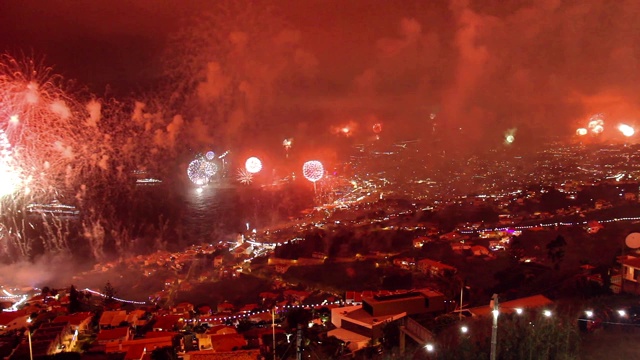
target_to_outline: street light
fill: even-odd
[[[428,343],[423,347],[429,352],[433,352],[434,350],[435,349],[433,344]]]
[[[515,308],[516,313],[519,315],[521,315],[523,313],[523,309],[521,308]]]
[[[552,316],[552,312],[549,310],[544,310],[543,314],[544,314],[545,317],[550,317]]]
[[[468,331],[468,327],[466,326],[462,326],[460,329],[463,334],[466,334]]]
[[[589,310],[585,311],[586,316],[589,318],[591,318],[593,315],[593,311]]]
[[[496,360],[497,344],[498,317],[499,315],[499,305],[498,294],[493,294],[490,303],[490,308],[492,308],[493,318],[492,332],[491,339],[491,345],[490,360]]]

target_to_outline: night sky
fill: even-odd
[[[110,84],[113,93],[125,95],[146,91],[166,79],[166,57],[182,49],[173,36],[204,22],[208,31],[232,43],[221,46],[229,52],[218,58],[219,52],[202,50],[201,62],[223,64],[220,75],[210,66],[205,81],[200,81],[199,96],[216,98],[224,82],[225,64],[243,64],[233,68],[236,73],[248,74],[250,90],[244,90],[250,104],[242,120],[225,120],[226,136],[237,136],[238,124],[254,121],[282,128],[306,129],[309,123],[321,124],[330,132],[332,127],[350,123],[364,134],[376,122],[382,122],[388,132],[423,137],[432,135],[433,123],[459,146],[500,144],[505,132],[515,129],[517,141],[527,145],[556,134],[569,137],[595,113],[604,113],[605,123],[613,125],[601,136],[610,140],[620,136],[613,126],[622,122],[639,125],[640,2],[634,1],[487,0],[469,1],[367,1],[321,0],[253,2],[255,8],[271,7],[270,17],[261,13],[254,22],[220,21],[218,1],[58,1],[24,1],[0,2],[0,49],[44,58],[44,62],[69,79],[75,79],[100,96]],[[236,57],[243,40],[248,43],[242,58]],[[217,22],[201,19],[209,11]],[[184,47],[197,49],[197,41]]]

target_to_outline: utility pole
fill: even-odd
[[[27,329],[28,338],[29,348],[30,360],[33,360],[32,341],[31,338],[31,333],[30,329]]]
[[[276,346],[275,327],[275,314],[276,310],[275,305],[272,310],[272,325],[273,345],[273,360],[277,360],[276,353]]]
[[[296,346],[296,359],[298,360],[302,360],[302,350],[303,330],[303,324],[298,323],[297,327]]]
[[[492,332],[491,341],[491,345],[490,360],[496,360],[497,352],[496,347],[497,349],[497,334],[498,326],[499,306],[498,295],[493,293],[490,303],[490,308],[492,309],[493,319]]]

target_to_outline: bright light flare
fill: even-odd
[[[379,134],[382,130],[382,124],[380,123],[375,123],[372,128],[372,129],[375,134]]]
[[[0,198],[15,192],[20,182],[17,170],[11,165],[12,160],[11,153],[11,146],[4,131],[0,129]]]
[[[634,135],[635,133],[635,129],[632,127],[626,124],[621,124],[618,126],[618,130],[626,137],[630,137]]]
[[[254,174],[260,172],[262,168],[262,163],[260,159],[256,157],[251,157],[246,160],[245,164],[245,168],[249,173]]]
[[[3,161],[0,161],[0,197],[5,197],[3,196],[9,195],[15,192],[20,183],[19,177],[15,171]]]
[[[588,131],[586,128],[579,128],[576,130],[576,134],[579,136],[583,136],[587,135]]]
[[[308,161],[304,163],[303,168],[303,176],[308,180],[315,183],[323,177],[324,173],[324,167],[320,161],[312,160],[313,161]]]
[[[282,144],[286,151],[287,149],[287,151],[291,148],[293,140],[292,138],[285,138]]]
[[[515,128],[507,130],[504,134],[504,144],[507,145],[511,145],[515,140],[515,136],[517,129]]]

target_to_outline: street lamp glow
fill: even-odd
[[[466,334],[468,331],[468,327],[466,326],[462,326],[461,329],[460,329],[463,334]]]
[[[543,314],[544,314],[545,317],[550,317],[552,316],[552,312],[549,310],[544,310]]]
[[[515,308],[516,313],[519,315],[521,315],[523,313],[523,309],[521,308]]]
[[[431,344],[427,344],[423,347],[429,352],[433,352],[434,350],[434,346]]]
[[[586,316],[589,318],[591,318],[593,315],[593,311],[589,310],[585,311]]]
[[[626,311],[624,310],[619,310],[617,311],[619,315],[620,316],[622,317],[626,316]]]

